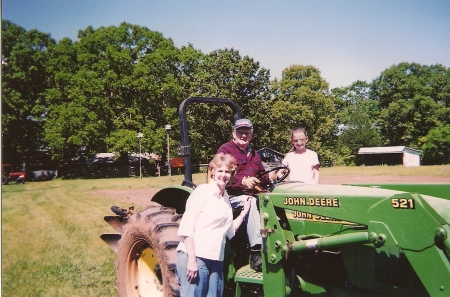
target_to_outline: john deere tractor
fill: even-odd
[[[450,296],[450,184],[323,185],[309,185],[298,182],[286,182],[281,179],[271,183],[256,194],[259,204],[263,242],[262,254],[263,266],[262,272],[255,272],[249,268],[248,246],[245,236],[232,239],[227,246],[224,275],[228,281],[224,295],[281,297],[288,296]],[[176,248],[180,239],[177,235],[178,226],[184,212],[186,201],[196,186],[192,180],[186,113],[187,106],[192,103],[226,104],[234,111],[234,120],[240,118],[239,108],[228,99],[192,97],[183,101],[179,108],[181,139],[180,154],[184,161],[185,180],[181,185],[164,188],[152,197],[148,207],[137,212],[113,206],[114,216],[104,218],[118,233],[100,235],[117,254],[116,265],[116,284],[119,296],[153,296],[179,296],[179,287],[176,275]]]

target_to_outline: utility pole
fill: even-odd
[[[139,167],[140,179],[142,179],[142,174],[141,157],[141,138],[144,137],[144,134],[140,132],[137,135],[137,137],[139,141]]]
[[[168,124],[164,126],[164,129],[167,135],[167,153],[168,171],[169,181],[171,181],[171,172],[170,155],[170,138],[169,133],[171,129],[171,125],[169,124]]]

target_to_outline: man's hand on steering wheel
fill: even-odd
[[[289,175],[290,171],[288,167],[284,166],[279,166],[263,172],[259,174],[258,174],[257,178],[259,179],[263,179],[268,185],[270,185],[281,182]],[[268,179],[264,176],[268,174],[269,178],[270,179]]]
[[[284,166],[280,166],[263,172],[259,174],[255,177],[244,177],[241,182],[242,186],[248,189],[252,189],[258,192],[263,191],[260,187],[261,181],[262,180],[266,183],[268,189],[272,185],[281,182],[289,175],[290,169]],[[265,176],[268,174],[269,175],[269,179]]]
[[[244,177],[242,180],[241,184],[248,189],[253,189],[256,185],[261,183],[261,181],[256,177]]]

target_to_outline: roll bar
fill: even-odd
[[[241,118],[239,107],[232,101],[228,99],[220,98],[196,97],[191,97],[184,100],[180,105],[178,109],[180,127],[181,145],[179,149],[179,156],[183,157],[183,162],[185,169],[184,180],[192,183],[192,172],[190,156],[190,149],[189,144],[187,122],[186,115],[186,111],[187,107],[190,103],[197,102],[203,103],[224,104],[230,106],[234,113],[234,121],[235,121]]]

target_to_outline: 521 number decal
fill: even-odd
[[[415,203],[414,199],[410,198],[409,199],[403,198],[392,198],[391,200],[391,204],[393,208],[398,209],[415,209]]]

